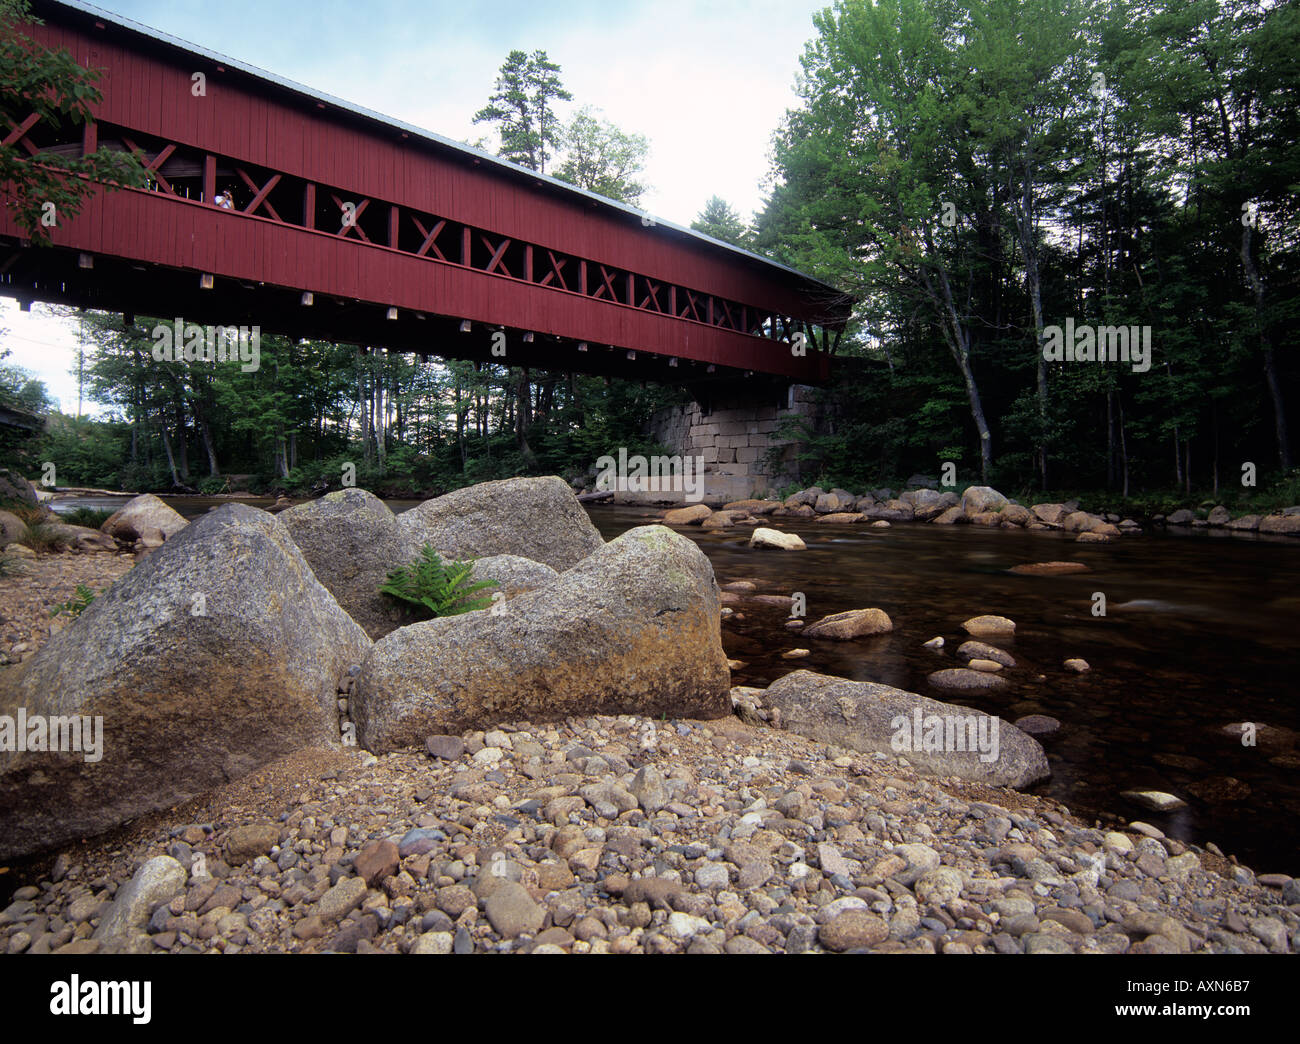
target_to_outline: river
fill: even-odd
[[[784,626],[789,609],[741,604],[722,627],[727,654],[747,665],[733,673],[733,684],[763,685],[796,668],[885,683],[1013,719],[1034,712],[1060,719],[1060,732],[1041,738],[1054,775],[1035,790],[1060,800],[1082,816],[1108,821],[1142,818],[1181,840],[1213,843],[1261,872],[1300,873],[1300,744],[1300,702],[1295,681],[1300,632],[1300,540],[1243,539],[1201,531],[1178,536],[1157,533],[1105,545],[1081,545],[1057,533],[903,524],[880,530],[860,525],[789,524],[809,545],[803,552],[750,551],[747,528],[709,532],[685,528],[711,560],[720,583],[752,579],[762,594],[805,594],[809,621],[843,610],[875,606],[887,611],[895,625],[889,635],[843,643],[805,639]],[[1002,644],[1018,660],[1002,690],[977,693],[943,691],[927,684],[928,673],[960,664],[952,653],[966,636],[961,621],[987,612],[1016,620],[1016,638]],[[606,539],[657,517],[647,508],[592,506],[589,514]],[[1164,815],[1139,809],[1120,796],[1127,789],[1162,789],[1188,800],[1188,808]],[[1008,573],[1016,564],[1050,560],[1081,560],[1091,572],[1042,578]],[[164,498],[192,518],[225,499]],[[126,498],[86,497],[56,504],[60,511],[77,506],[116,507]],[[1224,727],[1243,720],[1262,724],[1256,747]],[[1086,659],[1093,670],[1075,675],[1061,665],[1069,656]],[[946,638],[947,650],[936,654],[922,644],[936,635]],[[785,661],[780,654],[799,646],[811,650],[805,659]],[[1093,615],[1097,591],[1106,596],[1105,616]],[[389,501],[399,513],[418,501]]]

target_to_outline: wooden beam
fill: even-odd
[[[353,221],[351,225],[344,225],[337,234],[345,238],[349,230],[355,230],[360,238],[367,243],[372,243],[360,225],[360,217],[367,207],[370,201],[367,197],[355,205],[353,212]],[[346,213],[344,202],[335,194],[331,193],[331,197],[342,213]]]
[[[10,146],[14,144],[25,137],[28,132],[39,122],[40,118],[39,114],[33,113],[18,125],[12,129],[11,133],[4,138],[0,143],[0,145],[6,146]]]
[[[484,272],[493,273],[499,265],[502,272],[508,276],[512,273],[500,262],[505,252],[513,241],[508,238],[503,239],[498,247],[494,247],[486,235],[480,233],[480,237],[488,250],[493,252]]]
[[[275,173],[260,189],[252,178],[242,168],[236,167],[236,172],[254,194],[250,202],[242,209],[245,214],[254,214],[258,206],[264,205],[273,219],[283,224],[283,220],[267,198],[269,194],[281,179],[282,175]]]
[[[420,218],[412,214],[412,219],[423,239],[421,246],[416,252],[416,256],[425,256],[428,251],[432,250],[439,260],[446,261],[448,260],[438,247],[436,243],[436,239],[446,225],[446,220],[438,220],[433,226],[431,230],[426,230]]]
[[[203,202],[215,206],[216,186],[216,174],[217,160],[215,155],[205,154],[203,163],[202,186],[201,193]]]
[[[306,182],[304,190],[304,200],[303,227],[314,230],[316,213],[316,184],[312,182]]]

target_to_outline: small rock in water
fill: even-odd
[[[1022,731],[1035,736],[1052,734],[1060,730],[1061,722],[1057,719],[1050,716],[1038,714],[1030,714],[1017,719],[1013,722],[1014,726]]]
[[[1087,661],[1081,658],[1071,658],[1064,661],[1064,667],[1068,670],[1078,673],[1083,673],[1089,671],[1090,667]]]
[[[1186,802],[1172,794],[1165,792],[1153,790],[1126,790],[1121,793],[1122,797],[1150,811],[1167,812],[1186,807]]]
[[[983,615],[966,620],[962,625],[963,629],[973,636],[978,637],[1005,637],[1014,636],[1016,626],[1014,622],[1008,618],[995,615]]]
[[[930,684],[940,688],[963,690],[997,688],[1007,685],[1006,680],[994,674],[967,668],[951,668],[932,673],[926,678]]]

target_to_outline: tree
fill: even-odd
[[[559,65],[549,61],[545,50],[536,50],[530,55],[520,50],[512,50],[503,63],[488,105],[475,114],[473,123],[491,122],[497,125],[500,141],[500,156],[544,174],[548,160],[562,143],[561,123],[554,110],[555,101],[572,101],[572,95],[561,85]]]
[[[91,107],[102,99],[95,85],[100,73],[79,66],[68,52],[43,49],[21,31],[24,23],[41,24],[30,16],[26,0],[0,0],[0,124],[16,128],[32,117],[45,125],[82,124],[91,118]],[[100,149],[80,158],[42,151],[30,156],[16,143],[0,145],[0,189],[19,226],[37,243],[49,243],[51,225],[76,215],[97,185],[142,187],[147,183],[143,166],[133,154]]]
[[[599,118],[590,106],[583,106],[566,128],[562,139],[567,155],[555,172],[555,177],[585,189],[628,204],[638,205],[646,186],[634,177],[642,172],[649,147],[644,135],[625,133],[612,123]]]
[[[986,339],[978,321],[977,294],[986,287],[990,241],[1002,203],[999,186],[984,167],[964,123],[967,96],[977,88],[954,45],[956,12],[914,0],[885,0],[871,5],[853,0],[813,16],[821,37],[806,47],[801,82],[804,108],[789,113],[775,140],[775,162],[783,190],[775,193],[762,222],[779,227],[787,259],[849,286],[900,325],[922,311],[960,371],[978,441],[982,477],[988,482],[993,463],[992,436],[976,374],[975,359]]]
[[[751,244],[751,234],[738,213],[721,197],[712,195],[691,225],[692,229],[727,243],[748,248]]]
[[[6,363],[0,363],[0,406],[9,406],[25,412],[40,415],[48,413],[57,408],[57,401],[51,397],[45,384],[28,371],[18,366]],[[0,357],[8,354],[6,350]]]

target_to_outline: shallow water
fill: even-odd
[[[879,606],[894,620],[893,633],[849,642],[809,640],[784,627],[790,610],[742,604],[722,629],[728,655],[747,664],[733,674],[733,684],[763,685],[799,668],[888,684],[1013,719],[1034,712],[1060,719],[1060,732],[1042,739],[1054,776],[1037,788],[1087,817],[1142,819],[1183,840],[1214,843],[1260,871],[1300,872],[1300,745],[1300,707],[1294,679],[1300,636],[1300,541],[1152,535],[1105,545],[1081,545],[1057,533],[901,524],[888,528],[782,524],[809,543],[804,552],[751,551],[748,528],[709,532],[682,527],[708,554],[720,582],[750,578],[762,593],[806,595],[808,621],[849,609]],[[1009,684],[995,692],[958,692],[929,686],[927,674],[963,664],[955,655],[965,619],[986,613],[1008,616],[1018,623],[1014,641],[999,643],[1015,656],[1018,667],[1001,672]],[[1119,797],[1127,789],[1163,789],[1187,799],[1190,807],[1167,816],[1145,811]],[[606,539],[654,517],[644,509],[595,507],[590,513]],[[1023,576],[1006,572],[1017,563],[1080,560],[1092,571],[1061,576]],[[1223,726],[1247,720],[1286,730],[1279,738],[1260,728],[1258,746],[1246,747]],[[1085,658],[1093,669],[1082,676],[1063,669],[1064,658]],[[807,659],[784,661],[779,654],[799,646],[811,650]],[[1106,595],[1106,616],[1093,616],[1095,591]],[[947,648],[936,654],[922,645],[943,635]],[[1221,785],[1223,776],[1239,780],[1250,789]]]
[[[683,527],[710,559],[720,582],[753,579],[760,593],[806,595],[808,619],[871,605],[886,610],[895,624],[891,634],[841,643],[804,639],[784,626],[789,610],[744,604],[722,625],[727,654],[747,664],[733,674],[733,684],[764,685],[792,670],[803,669],[884,683],[1013,719],[1034,712],[1060,719],[1060,732],[1041,738],[1052,768],[1052,779],[1036,788],[1087,817],[1142,819],[1183,840],[1213,843],[1260,871],[1300,872],[1300,706],[1294,677],[1300,640],[1300,540],[1241,539],[1208,533],[1154,534],[1106,545],[1080,545],[1057,533],[901,524],[886,529],[781,522],[809,544],[805,552],[750,551],[747,528],[709,532]],[[995,692],[953,692],[928,685],[927,674],[956,665],[962,620],[987,612],[1016,620],[1016,638],[1000,644],[1017,658],[1017,667],[1002,672],[1009,685]],[[658,517],[647,508],[590,506],[590,515],[606,539]],[[1126,789],[1164,789],[1187,800],[1190,807],[1165,816],[1133,806],[1119,795]],[[1012,565],[1048,560],[1084,561],[1088,573],[1041,577],[1010,574]],[[164,498],[189,518],[229,501],[223,498]],[[1256,746],[1245,746],[1224,727],[1239,721],[1262,723]],[[55,504],[58,511],[80,506],[115,508],[126,498],[86,497]],[[1083,657],[1093,670],[1076,676],[1061,665],[1069,657]],[[931,637],[944,636],[948,648],[936,654],[922,646]],[[790,662],[779,655],[800,646],[812,655]],[[1093,615],[1096,591],[1105,595],[1106,615]],[[419,502],[389,501],[399,513]],[[241,502],[269,507],[266,499]]]

